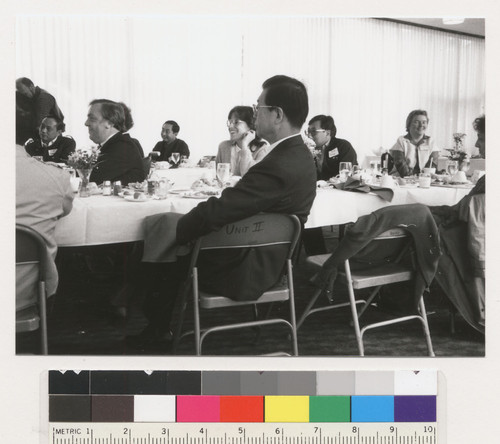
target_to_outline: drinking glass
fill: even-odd
[[[176,166],[177,166],[180,161],[180,153],[176,152],[173,152],[171,155],[172,160]]]
[[[453,176],[458,170],[458,161],[452,160],[448,160],[446,166],[447,164],[447,170],[450,176]]]
[[[370,160],[370,168],[373,176],[379,173],[380,169],[380,161],[376,160],[372,160],[371,162]]]
[[[230,164],[228,163],[218,163],[217,166],[216,174],[222,188],[224,188],[226,183],[229,181],[230,175]]]
[[[345,182],[350,174],[352,169],[352,163],[350,162],[340,162],[339,171],[339,178],[341,182]]]

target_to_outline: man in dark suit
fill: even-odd
[[[37,132],[44,117],[50,115],[57,117],[62,121],[64,120],[64,116],[55,99],[54,96],[45,90],[37,86],[28,78],[24,77],[16,79],[16,91],[27,98],[31,101],[34,122],[33,122],[35,133]]]
[[[179,155],[189,157],[190,153],[188,146],[185,141],[177,138],[180,128],[176,121],[168,120],[163,124],[161,133],[162,141],[157,143],[152,150],[160,152],[159,161],[169,161],[170,163],[174,163],[171,159],[171,155],[175,152],[181,154]]]
[[[314,141],[316,145],[316,149],[321,151],[316,158],[317,172],[317,176],[318,180],[327,180],[338,175],[340,162],[350,162],[354,165],[357,165],[357,156],[355,150],[347,140],[336,138],[337,131],[334,120],[331,116],[321,115],[317,115],[309,121],[308,133]]]
[[[296,214],[303,225],[306,221],[316,194],[316,173],[312,156],[300,137],[300,131],[308,113],[308,96],[304,85],[296,79],[281,75],[272,77],[264,82],[262,91],[255,106],[256,129],[257,135],[271,143],[269,152],[263,160],[250,168],[246,174],[234,187],[226,188],[220,198],[211,198],[201,203],[178,221],[176,236],[178,244],[184,244],[229,223],[263,212]],[[212,291],[242,300],[256,299],[281,278],[284,255],[282,248],[257,253],[246,250],[228,250],[199,256],[204,265],[200,269],[200,286],[206,291]],[[181,277],[186,274],[187,266],[166,264],[160,275],[169,285],[154,299],[152,295],[145,305],[150,324],[142,334],[129,344],[137,346],[143,346],[157,342],[168,332],[170,320]]]
[[[130,182],[141,182],[146,178],[142,163],[142,159],[136,146],[131,139],[130,135],[122,133],[126,130],[125,121],[125,116],[123,108],[120,104],[106,99],[100,99],[91,101],[85,125],[89,128],[89,136],[92,141],[100,145],[100,153],[97,166],[93,169],[90,180],[99,184],[106,180],[113,181],[121,181],[122,185],[126,185]]]
[[[75,140],[70,136],[65,136],[61,134],[65,131],[65,124],[58,117],[52,116],[47,116],[42,120],[39,131],[40,139],[31,139],[26,142],[25,149],[30,156],[43,156],[43,160],[60,163],[67,162],[69,155],[75,151]]]

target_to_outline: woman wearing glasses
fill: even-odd
[[[346,140],[337,138],[336,136],[337,130],[333,118],[325,115],[317,115],[310,120],[308,124],[308,135],[315,142],[318,153],[315,158],[317,170],[317,180],[327,180],[338,175],[339,171],[340,162],[351,162],[352,166],[357,165],[357,156],[356,152],[350,143]]]
[[[243,176],[247,172],[249,168],[263,159],[268,152],[269,144],[264,140],[256,136],[254,122],[254,115],[252,107],[248,106],[236,106],[229,112],[227,124],[230,139],[220,143],[216,159],[216,163],[229,163],[231,166],[231,174],[238,176]]]

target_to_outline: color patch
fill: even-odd
[[[427,370],[423,371],[399,371],[395,372],[395,379],[394,383],[395,389],[394,395],[437,395],[437,372],[432,370]]]
[[[176,422],[176,397],[167,395],[136,395],[134,398],[134,422]]]
[[[220,396],[220,422],[263,422],[264,418],[264,397],[260,396]]]
[[[309,422],[350,422],[350,408],[351,410],[350,396],[311,396],[309,399]]]
[[[394,422],[394,396],[351,396],[351,422]]]
[[[167,372],[154,372],[150,374],[143,371],[129,371],[125,372],[119,371],[97,371],[91,373],[91,394],[166,394],[166,390],[167,382],[166,378]]]
[[[133,422],[134,418],[134,396],[123,396],[95,395],[91,397],[91,416],[92,422]]]
[[[202,387],[201,394],[206,395],[240,395],[240,372],[235,371],[219,372],[215,371],[213,372],[202,372]]]
[[[278,395],[316,395],[316,374],[313,372],[280,372],[278,375]]]
[[[353,395],[355,386],[355,371],[339,371],[337,372],[318,372],[316,376],[317,384],[316,395]]]
[[[278,395],[278,372],[242,372],[240,376],[240,395]]]
[[[49,398],[49,421],[54,422],[91,422],[91,397],[88,395],[51,395]]]
[[[385,372],[383,371],[360,371],[356,372],[355,383],[355,388],[354,395],[394,395],[394,372],[390,371]]]
[[[396,396],[394,400],[394,410],[395,422],[436,422],[436,396]]]
[[[166,388],[167,394],[180,395],[201,395],[201,371],[166,371],[167,386]]]
[[[220,396],[177,396],[177,422],[220,422]]]
[[[265,422],[309,422],[309,396],[265,396]]]
[[[49,384],[49,394],[90,394],[90,371],[82,371],[77,373],[73,371],[60,372],[58,371],[50,371],[48,380]]]

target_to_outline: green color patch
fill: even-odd
[[[309,405],[309,422],[350,422],[350,396],[310,396]]]

